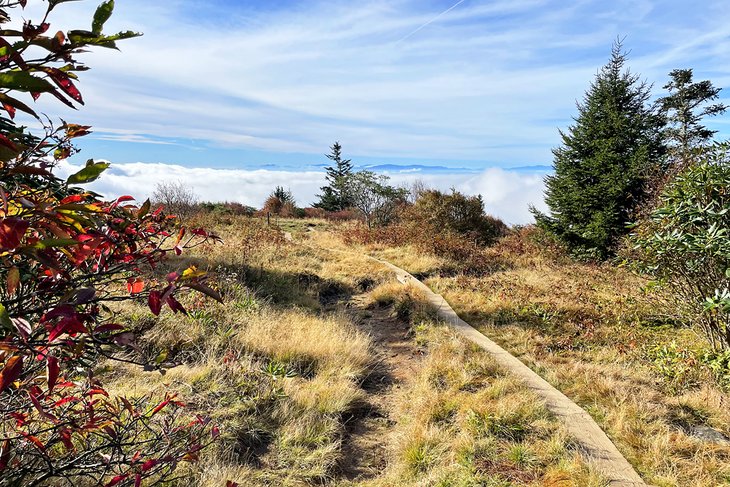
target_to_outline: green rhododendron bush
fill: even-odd
[[[154,315],[169,307],[169,311],[186,313],[175,295],[189,289],[221,299],[204,281],[205,276],[192,267],[157,279],[150,271],[168,254],[180,254],[185,248],[218,239],[201,229],[185,229],[160,209],[152,211],[148,200],[139,206],[130,195],[107,201],[82,186],[98,178],[109,164],[89,160],[83,169],[64,181],[54,174],[55,163],[76,153],[72,139],[88,134],[91,127],[63,122],[55,127],[31,108],[35,99],[50,96],[71,107],[83,104],[76,73],[89,69],[75,59],[77,55],[93,47],[116,48],[116,41],[137,36],[133,31],[108,35],[102,31],[114,8],[113,0],[102,3],[95,12],[90,30],[53,31],[50,16],[64,0],[48,0],[46,16],[37,23],[27,20],[15,31],[12,17],[21,18],[26,1],[0,1],[0,156],[0,414],[0,485],[135,485],[172,479],[180,462],[195,461],[199,452],[219,434],[206,418],[191,416],[176,397],[112,397],[93,371],[104,360],[126,361],[152,369],[159,366],[145,362],[132,332],[116,321],[110,303],[133,299],[145,299]],[[37,136],[15,121],[22,118],[44,128]]]
[[[643,268],[655,276],[658,283],[669,287],[676,301],[670,305],[679,311],[682,317],[702,330],[715,350],[730,349],[730,233],[730,143],[718,143],[705,150],[701,158],[678,175],[668,185],[660,197],[657,207],[649,216],[648,221],[638,226],[634,236],[635,249],[639,251]]]

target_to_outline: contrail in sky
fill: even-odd
[[[431,24],[460,5],[467,0],[459,0],[459,1],[427,22],[421,25],[417,28],[399,40],[394,44],[398,44],[409,38]]]

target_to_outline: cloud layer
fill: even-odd
[[[235,201],[259,208],[275,186],[282,186],[291,190],[300,206],[308,206],[315,201],[319,188],[325,184],[325,173],[317,171],[297,172],[287,171],[193,168],[164,164],[134,163],[112,164],[97,182],[91,184],[89,188],[111,198],[123,195],[131,195],[141,200],[151,196],[157,184],[163,181],[180,181],[195,192],[202,201]],[[524,224],[533,221],[528,209],[531,204],[544,209],[542,175],[531,173],[518,173],[497,168],[493,168],[479,174],[446,174],[390,173],[391,184],[408,186],[419,179],[429,187],[446,191],[453,188],[471,195],[482,194],[487,212],[501,218],[511,224]],[[65,162],[59,166],[59,175],[66,177],[82,167]]]

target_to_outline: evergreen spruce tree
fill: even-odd
[[[706,145],[716,132],[708,129],[700,123],[702,117],[720,115],[726,111],[727,106],[721,103],[708,104],[718,98],[721,88],[714,87],[710,81],[692,82],[693,74],[692,69],[676,69],[669,73],[671,80],[664,87],[670,94],[658,100],[662,113],[666,116],[667,124],[665,131],[672,158],[673,172],[677,172],[690,164],[698,149]]]
[[[576,253],[602,259],[611,255],[619,238],[627,232],[627,224],[644,195],[647,178],[655,171],[654,167],[662,161],[664,150],[661,133],[663,118],[647,104],[651,87],[624,68],[627,57],[618,40],[613,46],[610,60],[598,73],[582,101],[577,104],[578,114],[567,133],[561,131],[562,145],[554,150],[554,174],[546,178],[546,201],[551,213],[548,217],[532,208],[538,224],[554,234]]]
[[[328,185],[321,187],[322,194],[317,196],[320,200],[313,206],[329,211],[340,211],[352,206],[352,200],[350,192],[350,184],[353,171],[353,166],[350,159],[342,159],[341,150],[341,145],[336,141],[331,148],[331,153],[325,156],[332,161],[333,165],[326,168]]]

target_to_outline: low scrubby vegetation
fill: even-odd
[[[728,153],[728,143],[717,145],[703,155],[700,161],[686,169],[670,182],[660,196],[656,207],[644,222],[638,225],[633,240],[640,267],[656,279],[656,285],[668,287],[675,302],[664,304],[679,313],[684,320],[695,325],[705,334],[714,350],[730,350],[730,234],[730,159]]]
[[[341,231],[347,243],[372,244],[395,247],[408,245],[433,255],[447,259],[462,271],[479,274],[489,272],[495,264],[494,260],[485,258],[484,249],[509,232],[507,225],[498,219],[484,213],[484,205],[480,196],[466,196],[454,190],[449,193],[445,193],[435,190],[422,190],[415,198],[413,204],[405,204],[401,206],[397,219],[389,225],[372,228],[356,225],[345,226]]]

